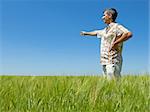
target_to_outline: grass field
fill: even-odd
[[[121,80],[116,82],[114,81],[108,81],[101,77],[97,76],[0,76],[0,112],[150,112],[150,76],[146,75],[141,76],[123,76]]]

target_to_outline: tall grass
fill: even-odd
[[[150,77],[145,75],[146,76],[126,76],[122,77],[120,81],[108,81],[101,77],[95,76],[45,76],[41,77],[35,76],[0,76],[0,112],[150,112]]]

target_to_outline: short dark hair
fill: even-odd
[[[112,14],[112,18],[114,22],[115,21],[117,17],[118,13],[116,9],[114,8],[109,8],[105,9],[103,13],[106,11],[108,12],[106,13]]]

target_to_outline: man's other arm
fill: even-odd
[[[126,32],[128,33],[123,33],[122,36],[115,41],[114,44],[118,44],[127,40],[132,37],[132,32]]]

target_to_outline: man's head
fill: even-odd
[[[116,18],[118,14],[119,13],[115,10],[117,9],[111,8],[110,9],[106,9],[104,10],[102,20],[103,18],[104,23],[109,24],[112,22],[115,22]]]

